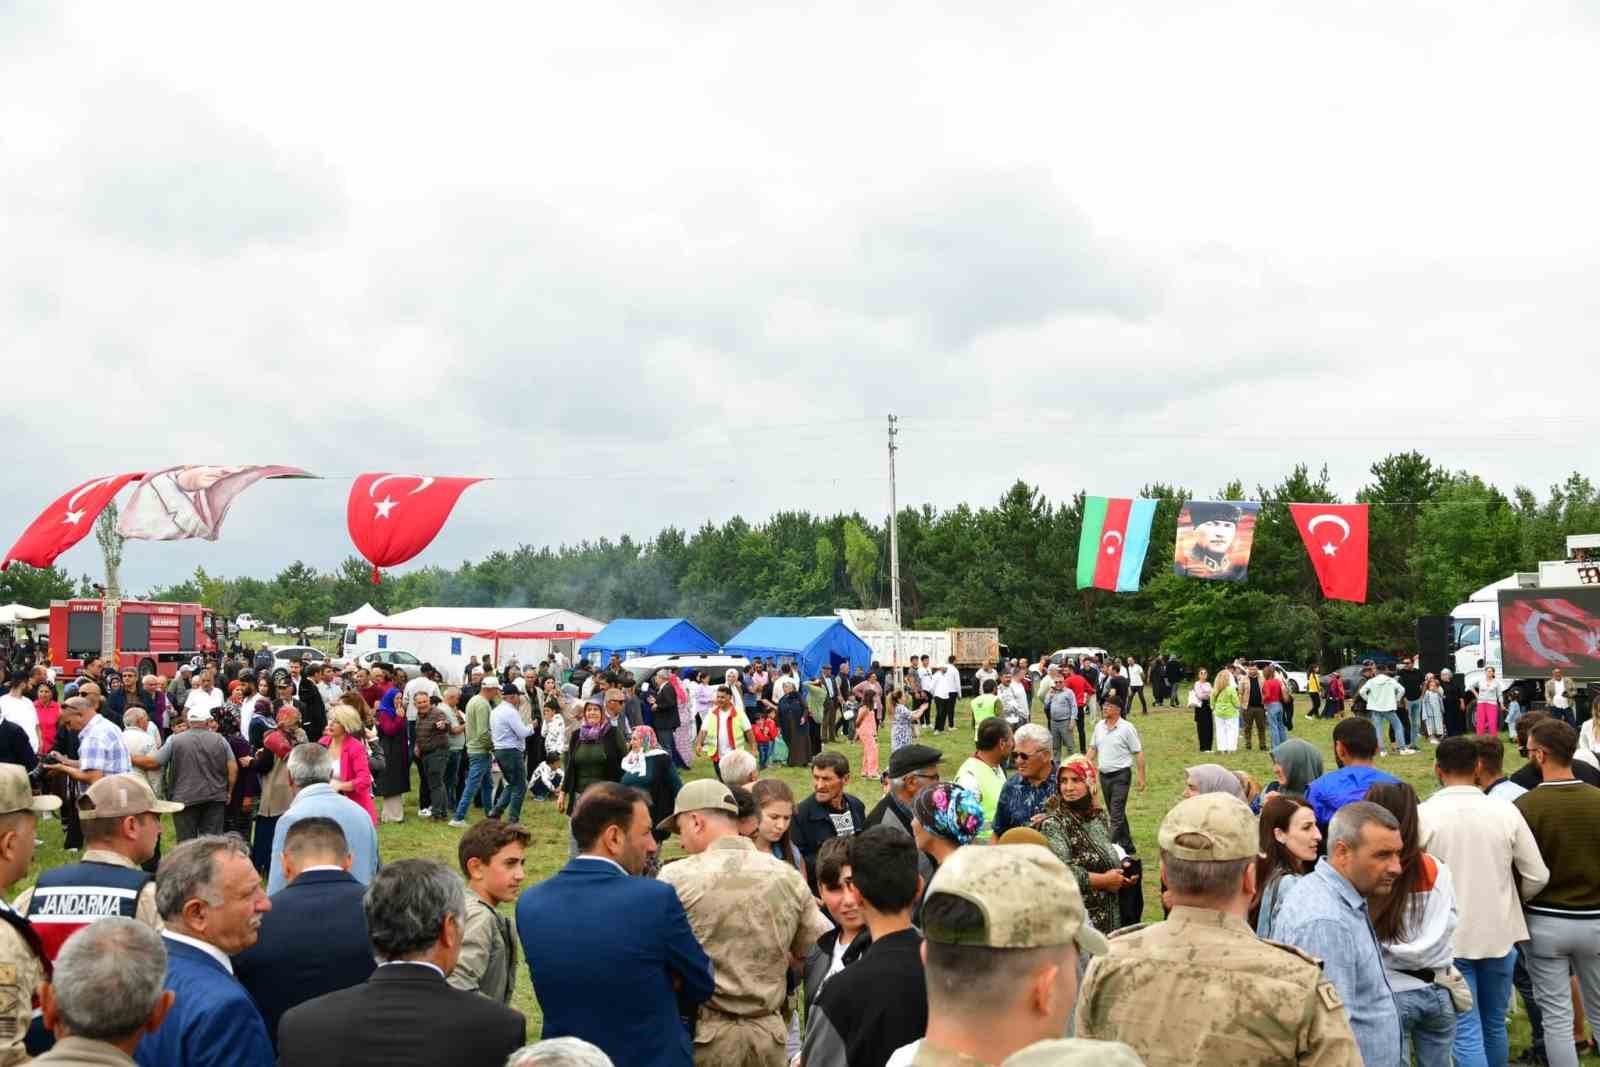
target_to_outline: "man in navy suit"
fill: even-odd
[[[597,1045],[616,1063],[640,1067],[689,1067],[693,1062],[692,1035],[680,1015],[679,1004],[698,1006],[715,991],[711,962],[694,935],[676,892],[663,882],[637,877],[656,850],[647,798],[640,790],[601,782],[584,791],[570,823],[580,854],[555,876],[521,894],[516,909],[517,928],[537,997],[544,1013],[543,1037],[575,1036]]]
[[[156,878],[156,896],[168,956],[165,988],[175,994],[174,1005],[160,1029],[142,1038],[133,1057],[141,1067],[273,1067],[276,1058],[259,1010],[233,973],[230,957],[255,943],[261,915],[272,908],[245,845],[237,836],[205,836],[186,840],[163,859]]]
[[[273,909],[262,918],[258,942],[233,959],[236,976],[258,1005],[275,1048],[281,1015],[296,1005],[328,993],[366,983],[376,967],[363,910],[364,886],[349,873],[353,859],[340,824],[326,817],[310,817],[297,822],[286,833],[281,861],[288,884],[271,898]]]

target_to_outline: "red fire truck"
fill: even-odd
[[[51,601],[49,643],[51,663],[69,677],[96,656],[120,668],[136,669],[141,677],[149,673],[170,677],[197,655],[212,656],[220,648],[220,622],[211,610],[197,603],[172,603],[126,600],[117,604],[115,649],[103,648],[103,616],[106,601],[90,598]]]

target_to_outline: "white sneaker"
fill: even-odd
[[[424,808],[419,810],[419,817],[423,818],[427,818],[431,816],[431,808]]]
[[[464,828],[468,826],[468,823],[464,820],[451,819],[447,825],[453,828]]]

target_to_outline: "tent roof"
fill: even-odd
[[[359,630],[378,629],[388,631],[441,631],[485,637],[522,638],[586,638],[603,628],[604,623],[564,609],[540,608],[420,607],[393,615],[379,622],[359,625]]]
[[[724,644],[724,652],[734,655],[755,656],[789,656],[796,659],[807,677],[814,676],[821,666],[836,659],[849,661],[854,666],[868,667],[872,657],[870,648],[837,617],[762,617],[755,620]]]
[[[20,622],[24,623],[48,620],[50,613],[48,608],[40,609],[33,608],[19,603],[10,603],[0,607],[0,625],[14,625]]]
[[[712,638],[686,619],[680,618],[661,619],[620,619],[612,621],[581,645],[578,654],[635,652],[645,654],[716,652],[721,647]]]
[[[368,603],[363,603],[362,607],[343,615],[330,617],[329,621],[336,624],[347,625],[358,625],[384,621],[387,617],[383,613],[374,608]]]

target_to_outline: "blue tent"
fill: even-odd
[[[864,669],[871,665],[871,649],[837,617],[762,617],[756,619],[727,642],[723,652],[733,655],[787,658],[796,662],[804,678],[818,677],[821,666],[832,666],[837,671],[841,664]]]
[[[580,646],[578,655],[586,657],[595,652],[603,657],[614,653],[625,659],[633,655],[662,655],[688,653],[717,653],[719,644],[684,618],[669,619],[617,619],[606,625]]]

